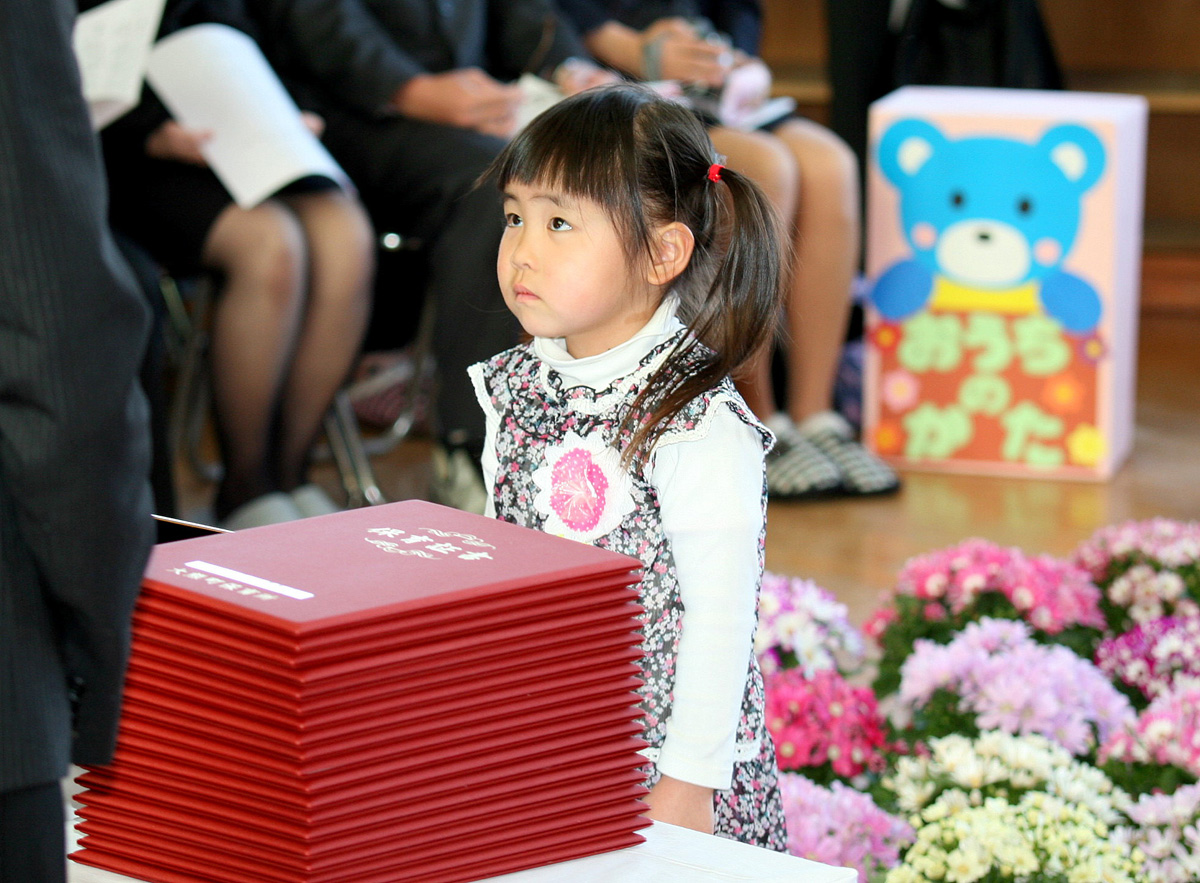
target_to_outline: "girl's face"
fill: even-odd
[[[538,184],[509,183],[504,195],[505,227],[497,263],[498,278],[506,303],[528,333],[537,337],[564,338],[567,350],[575,359],[598,354],[629,340],[650,319],[661,299],[662,289],[650,281],[646,272],[630,268],[617,230],[602,206],[589,200],[571,197]]]

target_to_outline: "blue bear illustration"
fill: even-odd
[[[898,188],[903,229],[914,255],[891,266],[876,282],[870,298],[884,318],[898,321],[928,306],[1016,313],[1043,310],[1071,333],[1087,334],[1099,324],[1102,308],[1099,296],[1091,284],[1061,268],[1079,228],[1081,196],[1102,177],[1106,154],[1100,139],[1090,130],[1074,123],[1050,128],[1035,145],[1000,137],[948,138],[929,121],[905,118],[888,127],[880,142],[877,155],[883,173]]]

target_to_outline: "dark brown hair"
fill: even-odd
[[[691,330],[656,371],[624,417],[621,428],[633,433],[622,455],[626,463],[646,458],[668,423],[688,402],[743,366],[774,336],[780,310],[780,239],[774,210],[756,184],[736,171],[722,167],[718,183],[708,179],[709,168],[718,158],[704,127],[691,111],[636,84],[595,88],[561,101],[537,117],[505,147],[486,174],[503,190],[512,182],[543,185],[598,204],[608,213],[622,239],[631,266],[651,258],[653,228],[678,220],[691,230],[696,241],[690,264],[671,284],[680,297],[680,317]],[[681,371],[678,366],[691,363],[691,370]]]

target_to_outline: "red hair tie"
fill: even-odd
[[[707,179],[715,183],[721,181],[721,171],[725,167],[718,163],[713,163],[709,168],[707,172]]]

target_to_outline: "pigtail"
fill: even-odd
[[[693,330],[697,338],[716,353],[722,376],[737,373],[751,361],[761,348],[773,340],[778,323],[782,299],[782,288],[779,222],[775,210],[757,185],[745,176],[725,167],[720,173],[720,181],[709,185],[723,205],[721,229],[715,246],[722,252],[713,277],[692,321]]]
[[[635,400],[621,427],[632,434],[622,453],[623,463],[645,462],[673,416],[728,375],[737,375],[776,335],[782,303],[782,286],[779,222],[773,207],[756,184],[736,171],[723,167],[716,174],[706,173],[695,214],[682,218],[696,237],[694,292],[683,291],[681,314],[692,333],[682,339]]]

